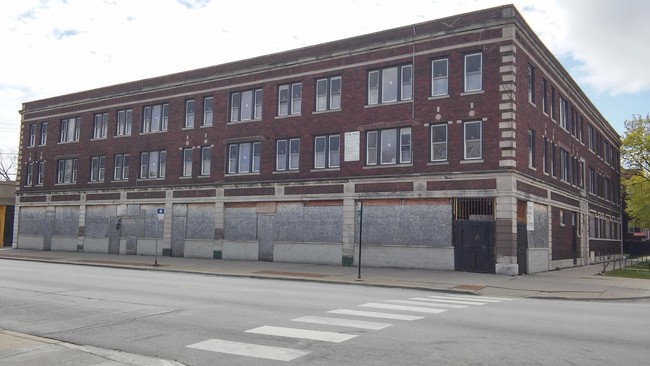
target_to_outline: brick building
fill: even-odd
[[[619,137],[513,6],[504,6],[216,66],[23,103],[21,127],[19,189],[17,193],[15,242],[19,248],[153,255],[156,241],[161,255],[355,265],[361,232],[364,265],[505,273],[527,273],[589,263],[601,255],[620,253]]]

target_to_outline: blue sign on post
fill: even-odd
[[[163,221],[164,219],[164,209],[162,208],[158,208],[157,211],[158,219],[159,221]]]

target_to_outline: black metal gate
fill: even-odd
[[[517,223],[517,260],[519,271],[518,270],[519,275],[527,274],[527,251],[528,247],[527,234],[527,223]]]
[[[458,220],[454,222],[455,270],[461,271],[485,273],[494,273],[495,263],[495,231],[496,225],[495,221],[483,221]]]

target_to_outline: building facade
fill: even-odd
[[[15,194],[18,183],[15,181],[0,181],[0,247],[5,246],[12,246],[14,224],[15,200]]]
[[[350,265],[357,264],[360,239],[364,265],[506,273],[528,273],[588,263],[603,255],[620,254],[619,137],[513,6],[504,6],[265,56],[25,103],[22,108],[20,187],[17,193],[15,242],[19,248],[153,255],[156,245],[160,255]]]

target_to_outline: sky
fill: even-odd
[[[650,59],[650,0],[514,0],[510,1],[484,0],[335,0],[320,1],[300,0],[249,0],[244,2],[215,0],[22,0],[1,2],[0,10],[0,153],[18,149],[21,105],[25,102],[264,55],[511,3],[515,5],[531,27],[577,82],[601,113],[620,134],[624,133],[624,121],[650,113],[650,73],[647,66]]]

